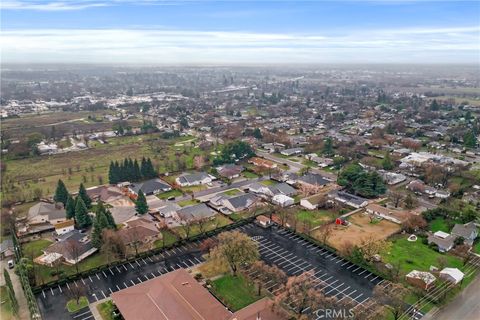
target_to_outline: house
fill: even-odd
[[[262,145],[262,148],[266,150],[270,153],[272,153],[281,150],[285,149],[286,146],[283,144],[275,142],[271,143],[266,143]]]
[[[132,205],[115,206],[109,209],[116,224],[122,224],[127,221],[134,217],[136,215],[136,211],[135,207],[132,202]]]
[[[162,180],[158,178],[154,178],[154,179],[147,180],[142,182],[135,183],[128,186],[128,190],[133,194],[137,196],[140,191],[141,190],[144,194],[145,195],[152,195],[157,194],[163,192],[169,191],[172,189],[170,185]]]
[[[409,218],[411,214],[407,211],[398,210],[394,209],[387,208],[378,204],[374,203],[371,203],[366,206],[366,212],[377,217],[379,217],[395,223],[397,224],[401,224]]]
[[[272,197],[272,203],[278,205],[282,207],[285,207],[293,205],[295,200],[292,198],[288,196],[281,194],[277,194]]]
[[[180,320],[285,320],[285,318],[272,310],[272,301],[265,297],[233,313],[229,310],[204,287],[196,281],[190,273],[181,268],[165,274],[111,294],[112,300],[120,312],[123,319],[128,320],[167,320],[171,319]]]
[[[250,184],[248,187],[249,192],[253,192],[253,193],[271,196],[273,196],[273,194],[270,188],[267,186],[260,183],[255,182],[255,183]]]
[[[204,172],[198,172],[200,173],[195,173],[182,175],[177,178],[176,179],[176,183],[181,186],[184,187],[190,186],[201,185],[209,183],[210,183],[217,178]]]
[[[178,210],[175,215],[177,219],[182,222],[190,222],[197,221],[201,219],[212,218],[214,217],[216,213],[204,203],[199,204],[185,207]]]
[[[112,185],[101,185],[103,186],[98,186],[90,188],[87,189],[87,195],[91,198],[94,203],[101,201],[105,203],[109,203],[121,198],[125,197],[122,191],[119,187]]]
[[[126,246],[136,246],[140,244],[147,244],[152,243],[157,240],[162,238],[162,233],[158,229],[156,225],[153,221],[143,218],[137,218],[125,222],[124,227],[117,232],[120,238]]]
[[[325,202],[326,196],[325,194],[316,194],[311,196],[304,198],[300,200],[300,205],[305,208],[311,210],[317,209],[319,206]]]
[[[426,272],[422,271],[412,270],[411,272],[406,275],[406,281],[412,285],[422,289],[424,290],[428,290],[433,287],[436,280],[436,277],[432,274],[430,272]]]
[[[281,195],[290,196],[288,197],[294,196],[298,193],[297,190],[288,184],[286,183],[278,183],[278,184],[270,186],[267,188],[271,191],[273,195]]]
[[[474,241],[478,236],[478,229],[473,221],[465,224],[455,224],[451,232],[452,235],[463,238],[465,243],[471,246],[473,245]]]
[[[315,153],[311,153],[311,154],[304,155],[306,159],[314,162],[320,167],[323,168],[333,165],[334,163],[333,159],[320,157],[316,154]]]
[[[364,207],[368,204],[368,200],[359,196],[353,195],[349,193],[341,191],[337,191],[339,192],[333,193],[333,199],[338,202],[352,207],[357,209],[363,207]]]
[[[243,166],[232,164],[227,164],[216,168],[219,175],[225,178],[230,179],[238,178],[244,169]]]
[[[50,203],[42,201],[36,204],[29,209],[27,217],[28,224],[38,224],[49,223],[53,226],[55,224],[66,220],[66,212],[64,208],[62,203]]]
[[[4,239],[0,244],[0,257],[3,259],[10,257],[14,255],[14,247],[12,239]]]
[[[389,185],[394,185],[399,183],[405,181],[407,177],[405,175],[398,173],[390,172],[383,170],[379,170],[377,171],[385,182]]]
[[[314,187],[316,188],[325,186],[330,183],[331,183],[331,181],[318,174],[313,173],[309,173],[307,174],[302,176],[297,179],[296,182],[301,185],[303,185],[309,187]]]
[[[267,228],[271,226],[272,224],[272,223],[271,219],[263,215],[260,215],[255,218],[255,222],[260,226],[264,228]]]
[[[248,160],[248,163],[250,163],[254,165],[259,167],[263,167],[268,169],[272,169],[277,168],[277,164],[275,162],[265,159],[257,157],[253,157]]]
[[[286,149],[281,151],[280,153],[285,156],[299,155],[299,154],[303,153],[303,148],[289,148],[291,149]]]
[[[54,225],[55,231],[57,235],[62,235],[67,233],[73,231],[75,226],[75,222],[73,219],[69,219],[62,222],[60,222]]]
[[[439,278],[446,281],[456,284],[460,283],[463,279],[465,274],[458,269],[456,268],[445,268],[439,272]]]
[[[253,194],[247,193],[225,199],[222,200],[222,204],[231,211],[234,212],[239,212],[247,209],[251,207],[256,204],[259,199]]]
[[[447,252],[453,248],[456,237],[456,236],[447,233],[442,231],[438,231],[432,234],[429,234],[427,239],[428,243],[429,244],[433,243],[437,245],[438,247],[439,252]]]
[[[78,230],[74,230],[60,236],[59,235],[58,241],[43,250],[44,254],[35,260],[39,262],[39,263],[51,265],[62,261],[68,264],[73,265],[80,262],[97,251],[97,248],[93,247],[89,235],[82,233]]]

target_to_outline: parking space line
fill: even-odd
[[[43,299],[44,298],[46,298],[44,290],[42,290]]]
[[[355,268],[357,269],[352,270],[352,272],[356,272],[358,270],[362,268],[360,267]]]
[[[139,260],[135,260],[135,261],[139,267],[141,266],[139,262],[137,261]]]
[[[144,282],[139,278],[141,277],[137,277],[137,279],[139,282],[140,283]]]
[[[121,273],[121,271],[118,267],[117,265],[116,268],[119,273]]]
[[[351,266],[347,267],[347,270],[357,265],[353,264]]]
[[[74,279],[74,283],[77,288],[78,286],[78,285]]]
[[[148,264],[143,258],[141,259],[144,264],[147,265]]]
[[[128,289],[128,286],[124,281],[123,283],[126,289],[127,287]]]
[[[66,285],[69,290],[70,290],[69,284],[67,282]]]
[[[107,277],[107,276],[103,270],[102,272],[105,277],[106,279]]]
[[[117,284],[116,286],[119,292],[121,290],[119,286]]]
[[[364,273],[368,271],[365,269],[360,273],[357,275],[362,275]],[[368,275],[367,274],[367,276],[368,276]]]
[[[364,294],[362,292],[360,295],[353,299],[356,301],[358,301],[356,300]]]
[[[90,275],[88,276],[90,281],[93,283],[93,281]]]
[[[132,281],[134,280],[130,280],[133,286],[134,285],[136,284]]]
[[[200,263],[201,263],[203,262],[196,257],[193,258],[198,261]]]
[[[131,269],[134,269],[134,266],[129,262],[128,261],[129,265],[133,268]]]
[[[50,287],[51,292],[52,296],[54,296],[54,292],[52,288]]]
[[[97,272],[96,274],[95,274],[98,280],[100,280],[100,278]]]
[[[127,267],[123,264],[124,265],[122,265],[126,272],[127,271],[128,271]]]
[[[83,278],[81,278],[82,283],[85,285],[85,282]]]
[[[109,268],[110,273],[113,275],[114,275],[113,270],[112,272],[111,268]]]
[[[144,275],[144,276],[147,280],[151,280],[146,276],[148,275]]]
[[[104,297],[105,299],[106,297],[106,296],[104,292],[103,291],[102,289],[101,292]]]
[[[77,318],[86,314],[90,313],[92,311],[88,310],[79,314],[74,315],[73,318]]]
[[[185,261],[182,260],[182,262],[188,269],[189,265],[186,263],[185,262]]]
[[[377,276],[374,277],[374,278],[369,281],[372,282],[379,277]]]
[[[59,284],[58,286],[60,293],[63,293],[61,288]]]
[[[108,290],[109,289],[111,295],[113,292],[109,286]]]

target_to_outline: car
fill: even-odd
[[[167,198],[168,201],[172,201],[175,200],[175,196],[171,196]]]
[[[14,261],[12,260],[10,260],[7,262],[8,266],[9,269],[13,269],[14,267]]]

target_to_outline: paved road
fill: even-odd
[[[463,290],[447,305],[434,314],[428,314],[421,320],[429,320],[433,319],[438,320],[476,320],[480,319],[480,277],[477,276],[468,287]]]
[[[36,296],[40,311],[43,319],[48,320],[68,319],[83,320],[88,320],[93,318],[90,311],[85,310],[72,315],[65,309],[66,303],[69,299],[69,294],[73,286],[82,286],[86,288],[88,299],[90,303],[106,298],[113,292],[117,291],[154,278],[179,268],[187,268],[203,262],[198,246],[199,242],[195,243],[190,243],[181,247],[172,249],[151,257],[143,259],[139,259],[134,262],[123,264],[75,281],[43,291]]]

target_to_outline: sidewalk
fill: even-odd
[[[112,300],[108,297],[101,300],[99,300],[93,303],[89,304],[89,308],[95,320],[103,320],[103,319],[99,312],[97,308],[98,305],[109,300]]]

